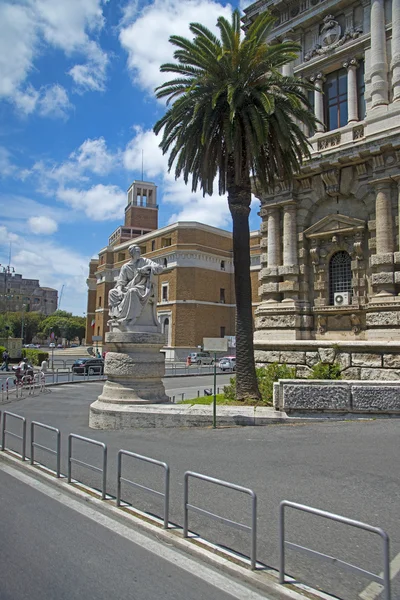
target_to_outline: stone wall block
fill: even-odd
[[[270,363],[279,362],[279,351],[270,351],[256,350],[255,353],[255,362],[258,363]]]
[[[381,265],[392,265],[393,263],[393,254],[391,253],[387,253],[383,254],[376,254],[371,256],[370,259],[370,266]]]
[[[394,258],[394,263],[396,264],[400,264],[400,252],[395,252],[393,256]]]
[[[278,276],[278,271],[277,267],[265,267],[260,270],[260,276],[263,278],[271,277],[275,277]]]
[[[349,353],[341,352],[336,355],[335,359],[335,363],[336,363],[340,366],[341,370],[344,370],[349,368],[351,364],[351,358]]]
[[[392,354],[385,354],[383,357],[383,367],[388,368],[400,368],[400,355]]]
[[[360,386],[354,385],[352,388],[352,402],[354,411],[367,412],[382,412],[393,411],[400,412],[400,394],[397,386],[384,386],[380,387],[376,386]]]
[[[331,411],[346,411],[350,409],[350,387],[344,383],[340,385],[312,385],[304,383],[304,385],[298,384],[296,385],[286,384],[283,389],[283,406],[284,410],[289,411],[315,410],[320,411],[326,410]]]
[[[398,284],[400,283],[400,271],[394,273],[395,277],[395,283]]]
[[[312,369],[309,367],[305,365],[300,365],[296,366],[296,377],[302,379],[307,379],[310,374],[312,373]]]
[[[394,277],[393,273],[389,272],[383,272],[379,273],[375,273],[371,275],[371,281],[372,285],[387,284],[392,284],[394,281]]]
[[[375,380],[398,381],[400,378],[400,370],[388,369],[381,369],[377,368],[373,369],[365,368],[361,368],[361,372],[360,377],[361,380]]]
[[[354,353],[351,358],[352,366],[371,367],[382,367],[382,355],[378,354],[360,353]]]
[[[305,356],[305,352],[291,351],[282,351],[284,352],[280,352],[280,363],[293,364],[297,364],[302,365],[306,364]]]
[[[367,327],[376,326],[397,326],[399,323],[398,313],[386,311],[371,313],[367,313],[366,318],[366,323]]]
[[[334,348],[318,348],[318,352],[320,357],[320,361],[324,363],[333,364],[334,360],[335,360],[336,352]]]
[[[349,380],[357,380],[361,378],[361,368],[359,367],[351,367],[342,371],[341,374],[342,379]]]
[[[299,291],[299,283],[295,281],[285,281],[279,283],[279,290],[280,292],[287,291]]]
[[[283,266],[279,266],[278,269],[278,274],[281,275],[298,275],[299,273],[299,267],[296,265],[285,265]]]
[[[276,283],[272,283],[262,284],[259,288],[259,290],[261,294],[262,295],[266,293],[274,293],[278,292],[278,283],[274,282]]]
[[[320,358],[318,352],[306,352],[306,364],[308,367],[312,367],[320,361]]]
[[[262,317],[262,328],[294,328],[296,325],[296,319],[295,315],[266,315]]]

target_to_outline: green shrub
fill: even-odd
[[[312,369],[312,373],[308,377],[308,379],[329,379],[334,380],[341,379],[341,372],[339,364],[330,364],[322,362],[318,362],[318,363],[314,365]]]
[[[296,377],[296,367],[289,367],[285,364],[273,363],[266,367],[256,368],[256,373],[258,384],[262,399],[262,402],[267,405],[271,406],[273,401],[273,383],[281,379],[292,379]],[[231,377],[229,385],[224,387],[224,394],[226,399],[231,400],[235,400],[236,396],[236,377]]]
[[[3,352],[7,349],[4,346],[0,346],[0,362],[2,362],[2,358]]]
[[[27,349],[25,347],[22,351],[22,356],[27,359],[29,363],[35,366],[40,366],[44,360],[48,361],[49,353],[41,350],[35,349]]]

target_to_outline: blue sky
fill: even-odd
[[[209,0],[157,0],[153,2],[129,0],[0,0],[0,264],[7,265],[10,241],[12,250],[11,265],[23,276],[40,279],[41,285],[64,289],[61,308],[82,315],[86,309],[86,281],[89,259],[106,245],[108,237],[122,222],[127,188],[134,179],[141,179],[142,149],[144,158],[144,179],[158,184],[159,227],[180,220],[195,220],[226,229],[231,227],[226,198],[217,196],[203,198],[201,193],[194,194],[167,172],[166,161],[158,147],[159,141],[151,131],[155,122],[163,113],[165,105],[155,100],[153,90],[167,76],[159,72],[159,65],[172,59],[172,48],[168,41],[170,34],[189,35],[188,22],[199,21],[213,29],[219,14],[229,15],[234,4]],[[255,200],[251,217],[251,229],[259,228],[258,205]]]

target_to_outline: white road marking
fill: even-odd
[[[250,589],[239,583],[188,557],[184,556],[179,552],[136,531],[81,503],[65,495],[60,491],[6,465],[0,464],[0,470],[58,502],[88,518],[157,556],[189,573],[193,576],[202,580],[238,600],[268,600],[266,596]]]
[[[383,591],[384,587],[376,582],[371,582],[358,596],[363,600],[375,600]],[[400,571],[400,553],[390,562],[390,576],[392,581]],[[384,574],[381,572],[379,575],[381,578]]]

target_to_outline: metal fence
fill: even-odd
[[[3,450],[8,449],[5,444],[6,438],[6,434],[14,438],[21,440],[21,457],[24,462],[26,455],[26,421],[25,417],[4,410],[2,417],[2,428],[1,449]],[[7,418],[10,419],[14,419],[22,422],[22,435],[19,435],[12,431],[6,429]]]
[[[56,428],[36,421],[31,421],[31,451],[30,464],[34,465],[35,461],[34,452],[35,448],[38,448],[48,453],[56,456],[56,475],[58,479],[61,474],[60,462],[61,460],[61,437],[60,430]],[[56,450],[43,445],[35,441],[34,435],[35,431],[35,427],[45,429],[56,433]]]
[[[230,526],[241,530],[250,531],[251,535],[250,564],[253,571],[256,567],[257,519],[257,498],[255,492],[250,489],[218,479],[203,475],[195,472],[187,471],[184,476],[184,521],[183,534],[185,538],[188,537],[188,513],[189,509],[193,511],[207,516],[211,518],[222,522]],[[231,520],[191,504],[189,504],[189,478],[194,478],[241,492],[247,494],[251,497],[251,526]]]
[[[390,560],[389,537],[385,531],[376,527],[332,513],[317,509],[304,505],[288,501],[282,501],[280,505],[279,528],[280,561],[279,570],[279,580],[281,584],[285,584],[285,547],[325,560],[356,574],[367,577],[382,585],[384,589],[384,596],[385,600],[390,600],[391,595],[390,588]],[[381,537],[383,544],[383,577],[352,564],[303,546],[296,544],[285,539],[285,509],[286,507],[312,514],[337,522],[341,523],[376,534]]]
[[[358,575],[365,576],[383,586],[385,600],[390,600],[391,596],[389,536],[383,529],[338,515],[286,500],[280,503],[279,522],[279,583],[285,584],[285,549],[289,548],[330,562]],[[369,532],[381,537],[383,545],[383,575],[378,575],[352,564],[285,539],[285,512],[287,508],[305,512]],[[225,481],[187,470],[184,475],[184,522],[182,532],[184,537],[188,538],[189,528],[189,510],[251,534],[250,564],[252,569],[256,569],[257,533],[257,496],[253,490]],[[118,455],[117,492],[116,505],[121,506],[121,484],[124,483],[158,496],[164,498],[164,529],[169,527],[170,469],[167,463],[125,450],[119,450]],[[189,482],[191,478],[200,480],[249,495],[251,499],[251,525],[237,522],[189,503]],[[102,442],[71,433],[68,437],[68,483],[72,483],[72,464],[77,464],[102,474],[102,484],[101,497],[105,501],[107,492],[107,445]],[[35,447],[56,456],[56,476],[61,477],[61,435],[59,429],[36,421],[31,421],[31,451],[30,464],[35,465]],[[122,460],[123,455],[131,458],[161,467],[165,472],[164,492],[159,491],[123,477],[122,470],[123,465]],[[6,435],[21,440],[21,460],[26,461],[26,420],[23,416],[6,411],[0,412],[1,428],[1,451],[9,450],[18,455],[18,453],[6,447]],[[73,439],[102,448],[102,468],[72,457]],[[51,431],[56,434],[55,450],[35,441],[35,432],[37,428]],[[22,430],[18,433],[6,428],[11,419],[22,424]]]
[[[121,503],[121,481],[133,487],[144,490],[154,495],[164,498],[164,528],[168,530],[169,518],[169,500],[170,478],[170,469],[167,463],[124,450],[119,450],[118,455],[117,484],[117,494],[116,503],[119,507]],[[161,492],[122,477],[122,456],[128,456],[144,462],[159,466],[164,469],[165,476],[164,479],[164,492]]]
[[[71,483],[72,479],[72,463],[78,464],[94,471],[102,473],[102,499],[104,500],[106,496],[107,462],[107,447],[105,443],[75,434],[69,434],[68,439],[68,476],[67,474],[68,483]],[[103,449],[102,458],[102,468],[93,465],[72,457],[72,439],[76,439],[89,444],[98,446]]]

